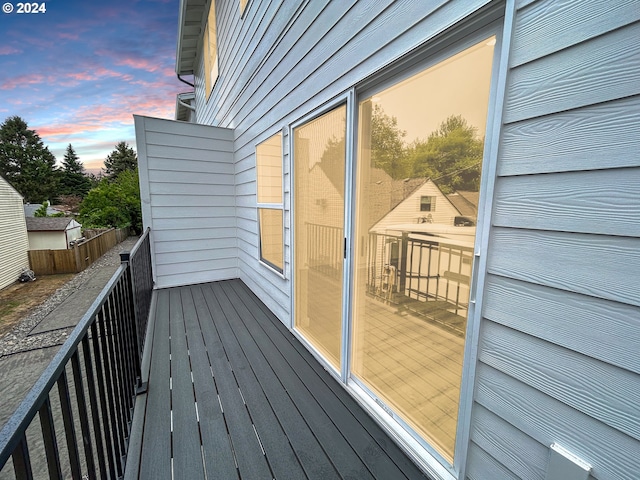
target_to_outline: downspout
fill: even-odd
[[[183,79],[180,74],[177,74],[177,78],[182,82],[190,86],[195,89],[195,85]]]

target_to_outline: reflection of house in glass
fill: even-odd
[[[411,183],[413,189],[405,192],[405,197],[369,229],[368,290],[370,295],[412,312],[459,335],[464,335],[468,303],[478,192],[454,192],[447,195],[430,179],[412,179],[408,181],[391,181],[395,183]],[[429,212],[425,211],[425,205],[429,205]]]

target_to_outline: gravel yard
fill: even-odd
[[[44,301],[29,312],[9,331],[0,338],[0,358],[16,353],[63,344],[73,327],[58,329],[30,335],[33,329],[48,315],[71,295],[78,290],[83,288],[96,272],[108,268],[115,272],[120,264],[119,252],[129,250],[136,244],[137,237],[131,237],[114,247],[85,270],[75,275]]]

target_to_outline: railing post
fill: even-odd
[[[405,295],[407,268],[408,242],[409,243],[408,233],[403,231],[401,242],[401,250],[400,271],[399,286],[398,284],[399,293]]]
[[[146,392],[147,388],[146,382],[142,382],[141,352],[142,345],[141,340],[139,337],[139,329],[138,327],[140,319],[138,318],[136,290],[132,273],[131,264],[131,255],[129,251],[124,251],[120,253],[121,263],[126,266],[125,273],[129,290],[131,302],[130,303],[130,309],[133,314],[133,324],[129,324],[128,327],[132,329],[135,340],[136,348],[135,347],[134,357],[136,364],[136,394],[138,395]]]

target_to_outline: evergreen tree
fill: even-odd
[[[54,198],[57,193],[59,178],[59,173],[55,165],[56,161],[55,157],[44,144],[36,132],[28,128],[27,123],[21,118],[17,116],[7,118],[0,126],[0,173],[24,198],[28,203],[40,203],[49,198]]]
[[[104,163],[106,171],[106,176],[111,179],[115,178],[122,172],[126,170],[135,170],[137,167],[137,156],[134,150],[125,142],[119,142],[111,153],[107,157]]]
[[[79,158],[71,144],[69,144],[63,159],[63,168],[61,176],[59,191],[61,195],[76,195],[82,197],[86,195],[91,188],[91,180],[85,175],[84,166],[79,160]]]
[[[70,143],[67,148],[62,162],[64,171],[71,173],[84,174],[84,166],[79,160],[79,158],[72,145]]]

